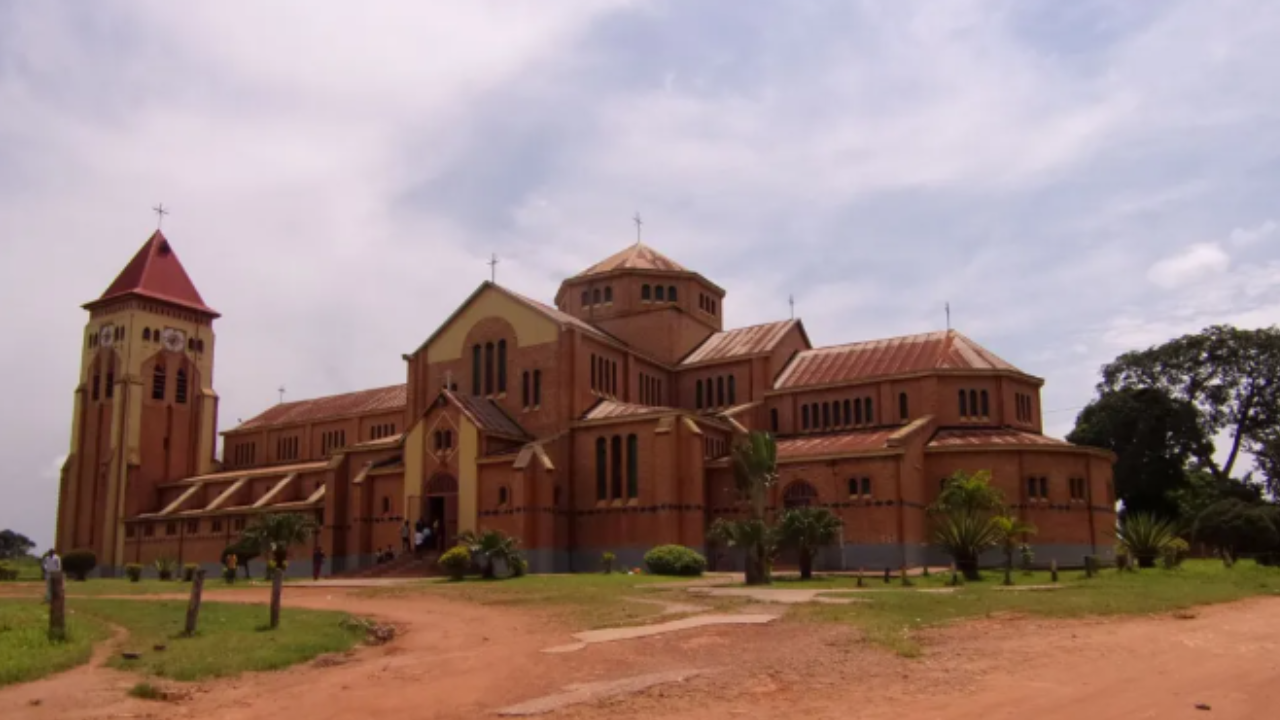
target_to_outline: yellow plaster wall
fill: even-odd
[[[405,517],[417,517],[419,510],[410,506],[411,498],[420,492],[424,471],[425,422],[419,419],[409,431],[404,441],[403,448],[404,479],[403,486],[403,505]]]
[[[477,531],[478,501],[478,480],[479,434],[475,426],[464,417],[459,430],[458,479],[458,532]]]
[[[557,323],[527,306],[492,288],[488,288],[460,312],[427,346],[427,364],[462,358],[466,336],[475,324],[489,317],[500,317],[510,323],[515,330],[517,348],[557,341],[559,329]]]

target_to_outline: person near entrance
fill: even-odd
[[[412,550],[411,544],[411,539],[412,529],[409,521],[405,519],[400,530],[400,534],[402,542],[402,553],[406,553]]]
[[[44,600],[45,605],[50,603],[52,598],[53,573],[62,571],[61,559],[54,549],[49,549],[42,559],[41,565],[45,580],[46,590]]]
[[[317,544],[314,549],[312,557],[313,565],[313,581],[319,581],[325,558],[325,554],[320,545]]]

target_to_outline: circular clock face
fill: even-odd
[[[114,326],[110,325],[103,325],[99,332],[99,344],[104,347],[110,347],[112,344],[114,336]]]
[[[183,331],[171,328],[166,328],[162,334],[162,342],[165,348],[172,352],[179,352],[184,348],[185,342],[185,335]]]

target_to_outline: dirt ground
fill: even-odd
[[[681,669],[704,671],[690,680],[556,711],[543,717],[582,720],[638,718],[869,718],[1078,720],[1274,717],[1280,704],[1280,599],[1260,599],[1201,609],[1193,619],[1158,617],[1080,621],[998,618],[965,623],[927,633],[923,658],[902,659],[861,641],[854,630],[830,625],[785,623],[696,629],[664,636],[593,645],[579,652],[549,655],[541,650],[566,643],[570,630],[530,610],[466,604],[428,595],[372,599],[355,597],[346,589],[300,589],[287,592],[287,606],[346,610],[401,625],[403,633],[389,645],[360,649],[339,665],[305,667],[196,684],[189,698],[176,702],[141,701],[125,695],[139,677],[101,667],[97,662],[42,681],[0,689],[0,716],[10,720],[137,718],[239,719],[293,717],[315,720],[386,716],[408,720],[495,717],[497,709],[554,693],[568,685]],[[217,601],[263,601],[262,590],[219,593]]]

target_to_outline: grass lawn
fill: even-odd
[[[790,621],[843,622],[861,627],[870,641],[882,644],[905,656],[918,656],[922,650],[913,631],[960,619],[1008,613],[1058,617],[1155,613],[1261,595],[1280,595],[1280,569],[1260,567],[1246,561],[1229,570],[1215,560],[1192,560],[1177,570],[1149,569],[1133,573],[1105,569],[1094,579],[1085,579],[1080,571],[1060,572],[1061,589],[1049,591],[1001,591],[1001,572],[984,572],[984,581],[966,584],[949,594],[914,592],[895,581],[888,586],[879,580],[866,582],[866,588],[874,591],[847,595],[867,600],[853,605],[808,605],[795,607],[788,615]],[[828,587],[835,591],[856,585],[855,579],[842,578],[778,582],[779,587]],[[1015,571],[1014,580],[1017,585],[1051,584],[1048,572],[1028,576]],[[945,575],[913,579],[917,588],[945,586]]]
[[[191,584],[175,580],[141,579],[137,584],[124,578],[95,578],[82,582],[67,579],[64,586],[67,598],[86,597],[152,595],[170,594],[185,595],[190,594]],[[38,568],[33,582],[0,583],[0,596],[37,596],[44,594],[44,585],[40,580]],[[270,582],[257,578],[247,581],[239,577],[234,585],[228,585],[220,578],[206,576],[204,591],[208,593],[222,590],[261,587],[270,587]]]
[[[109,628],[96,619],[73,611],[67,613],[67,641],[54,643],[47,640],[48,608],[36,600],[24,599],[0,600],[0,687],[12,683],[29,681],[82,664],[90,658],[94,644],[110,636]]]
[[[286,608],[282,613],[280,627],[274,631],[264,629],[268,619],[268,608],[264,605],[247,605],[206,602],[202,605],[197,635],[192,638],[178,637],[185,619],[186,603],[178,601],[139,601],[84,598],[74,600],[70,605],[79,612],[127,628],[129,636],[121,650],[140,652],[139,660],[126,660],[116,653],[109,663],[113,667],[181,681],[228,676],[250,671],[274,670],[309,660],[321,654],[346,650],[363,639],[363,632],[345,623],[349,616],[344,613]],[[165,651],[154,651],[156,644],[166,645]]]
[[[40,581],[42,577],[39,558],[26,557],[1,561],[0,562],[4,566],[17,569],[19,573],[16,581],[20,582],[27,581]]]

